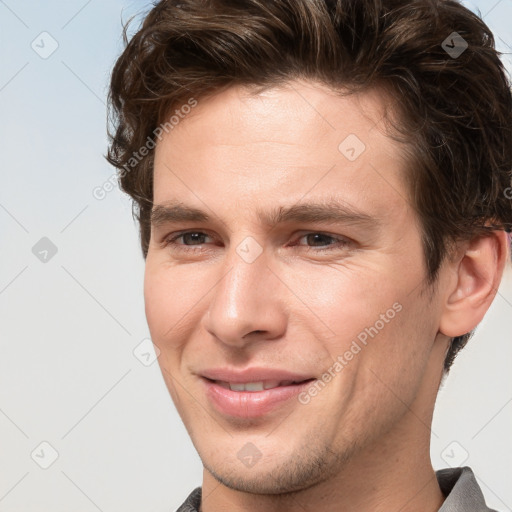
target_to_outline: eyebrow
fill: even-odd
[[[329,201],[315,202],[295,204],[290,206],[280,206],[269,211],[257,210],[256,215],[260,222],[268,226],[289,222],[312,223],[318,222],[337,223],[358,224],[377,227],[380,223],[377,218],[348,205],[344,205],[338,201],[331,200]],[[205,211],[176,202],[169,201],[164,204],[154,205],[150,217],[151,225],[155,228],[167,223],[190,222],[207,222],[213,218]]]

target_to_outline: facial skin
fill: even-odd
[[[245,88],[235,87],[199,101],[195,109],[161,140],[156,147],[154,173],[154,205],[164,205],[174,201],[206,211],[212,220],[154,224],[146,263],[145,286],[146,313],[152,339],[160,350],[159,365],[173,400],[204,466],[202,511],[294,511],[298,510],[437,511],[444,500],[430,463],[429,448],[432,413],[449,339],[476,326],[493,298],[477,274],[492,285],[502,274],[504,237],[464,246],[460,257],[443,264],[435,293],[426,289],[420,227],[401,176],[407,170],[401,147],[385,135],[382,118],[386,98],[377,91],[341,98],[322,85],[305,82],[294,82],[253,96]],[[257,366],[284,369],[320,378],[368,327],[372,326],[397,303],[402,307],[361,349],[306,405],[294,399],[257,419],[238,419],[219,413],[206,397],[200,373],[209,368],[244,369]],[[370,222],[292,221],[267,227],[256,215],[256,211],[269,212],[279,207],[330,200],[375,218]],[[352,162],[337,147],[351,133],[365,144],[365,150]],[[236,250],[250,236],[263,250],[253,262],[247,263]],[[250,441],[262,455],[253,467],[245,466],[236,454]],[[173,244],[165,244],[166,238],[185,230],[205,234],[181,237]],[[481,270],[498,254],[497,277]],[[315,232],[347,240],[338,245],[336,239],[314,236]]]

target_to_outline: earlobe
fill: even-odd
[[[498,290],[508,255],[508,234],[503,231],[493,231],[490,235],[477,237],[467,243],[465,251],[454,269],[455,273],[448,289],[440,321],[439,331],[447,336],[452,337],[460,336],[469,332],[480,323],[491,304]]]

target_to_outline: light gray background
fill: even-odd
[[[149,335],[144,316],[142,289],[144,265],[128,199],[115,188],[101,201],[94,198],[91,191],[108,180],[115,171],[103,159],[107,147],[105,101],[110,68],[121,49],[121,21],[149,7],[142,1],[101,0],[44,1],[0,0],[0,141],[1,145],[0,230],[2,241],[0,249],[0,512],[174,511],[202,478],[202,466],[169,396],[157,363],[145,367],[132,352]],[[489,504],[499,510],[512,510],[511,468],[512,464],[512,409],[511,354],[512,272],[510,268],[488,315],[464,353],[460,355],[439,396],[433,428],[432,457],[435,468],[463,464],[472,466]],[[465,2],[472,10],[478,8],[494,32],[499,50],[511,53],[512,0]],[[48,237],[59,251],[44,264],[31,251],[40,238]],[[58,44],[56,52],[44,59],[30,46],[34,40],[40,54]],[[51,448],[40,443],[48,442],[59,456],[47,470],[39,466],[51,462]],[[512,63],[509,53],[502,58],[510,71]]]

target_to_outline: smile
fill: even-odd
[[[277,388],[278,387],[287,386],[300,383],[301,382],[288,380],[283,381],[269,380],[267,381],[250,382],[242,383],[236,383],[221,381],[213,381],[218,385],[230,390],[235,391],[243,391],[254,392]]]
[[[247,382],[232,382],[212,380],[203,377],[201,380],[204,386],[204,390],[209,402],[217,412],[227,417],[244,418],[249,419],[263,416],[279,408],[300,407],[302,406],[296,397],[315,380],[314,378],[299,382],[287,380],[281,381],[274,380]]]

